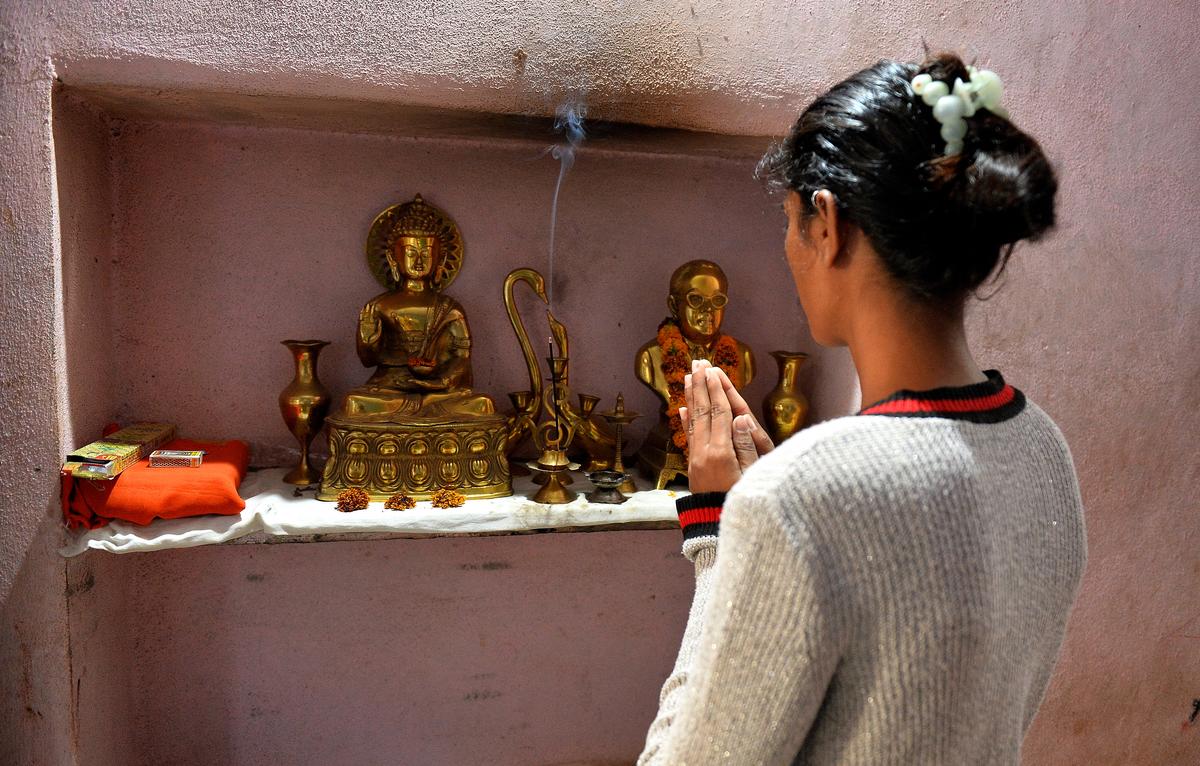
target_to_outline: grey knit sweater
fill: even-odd
[[[1077,482],[1067,444],[1048,416],[990,370],[988,383],[926,392],[901,392],[855,416],[829,421],[801,432],[753,465],[728,496],[694,495],[679,503],[685,554],[696,566],[696,592],[678,659],[661,692],[659,710],[638,763],[696,766],[703,764],[1016,764],[1023,736],[1043,696],[1085,564],[1084,524]]]

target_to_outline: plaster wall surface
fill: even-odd
[[[1200,158],[1195,101],[1184,96],[1200,74],[1193,41],[1200,22],[1195,3],[1072,2],[825,4],[591,2],[564,9],[536,1],[515,7],[476,0],[388,8],[356,3],[291,4],[73,3],[46,0],[4,4],[0,13],[0,220],[1,376],[5,411],[0,423],[0,462],[10,479],[0,486],[0,596],[4,603],[0,655],[0,761],[19,763],[104,763],[109,743],[86,750],[98,710],[76,706],[66,624],[110,614],[68,607],[65,563],[54,557],[54,468],[74,434],[70,404],[85,394],[72,390],[71,307],[62,250],[70,235],[60,220],[51,91],[55,77],[76,88],[126,86],[313,98],[327,97],[517,114],[549,114],[565,92],[585,87],[595,117],[752,135],[782,133],[800,105],[849,72],[881,56],[915,57],[922,39],[977,55],[1004,76],[1014,119],[1040,139],[1062,171],[1062,226],[1050,241],[1019,251],[999,296],[974,309],[970,324],[979,357],[999,366],[1057,419],[1074,449],[1088,514],[1091,561],[1054,683],[1025,745],[1025,763],[1189,763],[1200,759],[1196,727],[1188,723],[1198,662],[1192,649],[1200,616],[1186,594],[1199,573],[1193,486],[1200,475],[1191,436],[1197,432],[1197,256],[1200,234],[1195,205]]]
[[[145,764],[509,764],[628,763],[637,754],[656,709],[657,691],[671,665],[692,589],[691,564],[679,556],[677,531],[575,534],[294,545],[228,546],[129,556],[90,555],[71,561],[75,678],[82,707],[106,713],[81,717],[80,739],[88,744],[84,763]]]

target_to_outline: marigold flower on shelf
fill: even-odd
[[[387,499],[384,505],[385,509],[394,510],[407,510],[415,507],[416,502],[411,496],[404,494],[394,494]]]
[[[337,496],[337,504],[336,509],[341,512],[350,512],[367,508],[370,501],[370,496],[366,491],[360,488],[351,488],[339,492]]]
[[[434,507],[441,508],[459,507],[465,503],[465,496],[457,491],[450,489],[441,489],[435,491],[431,496],[431,502]]]

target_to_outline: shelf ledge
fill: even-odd
[[[345,514],[336,510],[334,503],[318,501],[310,495],[295,497],[293,487],[281,481],[286,469],[269,469],[250,472],[239,490],[247,505],[239,515],[162,519],[145,526],[116,521],[97,529],[70,534],[60,553],[66,557],[76,556],[90,549],[126,553],[229,543],[287,543],[430,537],[472,536],[627,529],[669,529],[678,527],[675,500],[683,491],[642,489],[620,505],[593,504],[581,495],[569,504],[547,505],[533,502],[529,497],[537,490],[529,478],[514,478],[514,496],[470,501],[460,508],[438,509],[425,500],[406,512],[385,510],[382,503],[371,503],[370,508]],[[576,474],[573,489],[591,488],[585,477]]]

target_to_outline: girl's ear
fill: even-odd
[[[834,195],[829,190],[823,189],[815,193],[812,198],[817,211],[808,220],[808,233],[811,241],[817,249],[819,262],[828,267],[839,265],[838,261],[842,254],[842,234],[839,224],[839,216]]]

